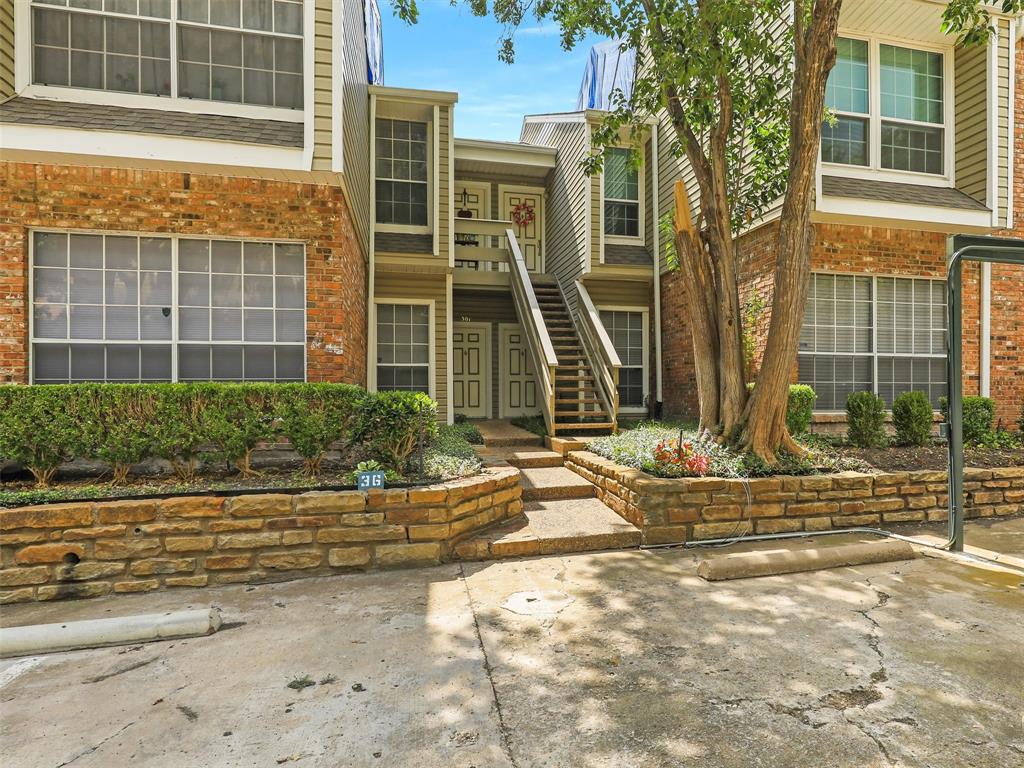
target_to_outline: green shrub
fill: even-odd
[[[153,386],[144,384],[99,384],[92,387],[93,405],[97,426],[92,457],[111,464],[114,486],[125,483],[131,465],[141,462],[153,455],[153,440],[151,434],[156,408],[157,396]]]
[[[864,391],[851,393],[847,399],[846,411],[847,415],[848,437],[849,442],[855,446],[866,448],[883,446],[886,442],[884,427],[885,415],[885,405],[883,400],[872,392]]]
[[[232,463],[246,477],[257,474],[251,467],[251,453],[260,443],[268,441],[274,437],[275,408],[277,389],[275,384],[222,384],[215,387],[213,400],[206,410],[206,423],[210,441],[216,448],[214,456]]]
[[[217,395],[220,385],[211,383],[161,384],[151,385],[156,393],[155,413],[151,433],[153,454],[168,461],[177,477],[184,482],[191,482],[194,478],[201,449],[208,445],[210,440],[208,422],[216,403]]]
[[[427,396],[421,393],[398,391],[366,393],[360,400],[353,426],[352,439],[366,446],[370,452],[398,473],[403,473],[408,458],[421,442],[424,448],[436,431],[436,404]]]
[[[296,453],[303,458],[305,471],[311,477],[318,476],[324,455],[331,445],[341,440],[347,440],[358,403],[363,394],[362,390],[354,386],[338,384],[299,384],[279,385],[277,391],[278,427],[282,435],[288,439]]]
[[[90,451],[90,432],[95,426],[88,418],[80,418],[79,411],[86,411],[87,399],[82,397],[80,385],[56,385],[44,387],[29,387],[3,384],[0,388],[0,459],[20,463],[29,469],[39,486],[47,487],[61,463],[76,457],[86,457]]]
[[[510,423],[515,426],[530,432],[540,437],[547,437],[547,432],[546,425],[542,416],[519,416],[510,419]]]
[[[475,474],[480,470],[481,463],[469,441],[465,437],[465,424],[439,426],[426,452],[424,472],[427,476],[440,479],[450,479]]]
[[[790,385],[789,390],[786,417],[787,427],[791,435],[799,435],[807,433],[812,417],[814,404],[817,396],[813,389],[807,385]]]
[[[464,419],[456,418],[453,426],[467,443],[478,445],[483,444],[483,437],[476,425]]]
[[[933,418],[933,410],[927,395],[920,391],[910,391],[897,396],[893,402],[892,409],[893,419],[897,445],[923,446],[930,444]]]
[[[992,437],[995,414],[995,407],[994,402],[991,398],[978,396],[963,396],[962,401],[962,412],[963,440],[966,445],[984,444],[990,441]],[[944,397],[940,399],[940,408],[945,421],[949,421],[948,404],[948,398]]]

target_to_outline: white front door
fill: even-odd
[[[512,226],[529,272],[544,272],[543,239],[543,190],[539,188],[502,186],[500,188],[500,215],[502,219],[512,221]]]
[[[520,325],[502,324],[500,328],[500,356],[499,361],[500,393],[500,406],[499,415],[504,418],[527,415],[535,415],[540,413],[537,385],[525,337]]]
[[[453,361],[453,404],[455,412],[470,418],[486,418],[490,416],[489,378],[488,374],[490,363],[489,325],[482,323],[454,323],[452,337]]]

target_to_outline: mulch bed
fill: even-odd
[[[922,447],[895,447],[864,449],[849,447],[836,448],[837,453],[864,461],[879,471],[890,472],[925,470],[946,470],[948,463],[948,453],[945,445],[937,445]],[[986,468],[1024,466],[1024,449],[1003,449],[969,448],[965,450],[965,467]]]

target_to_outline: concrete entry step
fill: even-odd
[[[610,549],[634,548],[640,545],[641,535],[638,529],[623,519],[596,498],[529,502],[524,505],[522,516],[458,544],[454,547],[453,558],[457,560],[485,560],[515,557],[573,553]]]
[[[485,446],[475,449],[478,456],[486,463],[497,463],[504,462],[518,468],[562,467],[565,460],[561,454],[545,449],[529,447],[520,448],[510,447],[503,447],[489,448]]]
[[[521,470],[522,498],[524,502],[566,499],[578,499],[594,497],[597,493],[594,485],[579,475],[563,466],[553,467],[525,468]]]
[[[495,419],[488,419],[474,422],[482,436],[486,447],[543,446],[543,439],[533,433],[513,425],[507,421]]]

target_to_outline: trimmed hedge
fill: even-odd
[[[968,445],[983,444],[992,439],[995,414],[995,404],[991,398],[978,396],[962,396],[962,428],[964,444]],[[948,424],[948,398],[943,396],[940,400],[940,407],[944,419]]]
[[[809,428],[817,395],[809,385],[790,385],[787,405],[786,420],[788,431],[792,436],[806,434]]]
[[[910,391],[901,394],[894,399],[892,406],[892,411],[897,445],[924,446],[931,443],[931,438],[933,415],[932,407],[927,395],[921,391]]]
[[[177,476],[186,481],[193,478],[199,458],[231,461],[243,475],[253,474],[250,461],[253,450],[261,444],[285,438],[303,460],[306,472],[315,477],[325,454],[333,444],[360,441],[369,452],[397,473],[402,473],[410,453],[436,433],[436,405],[425,395],[408,392],[367,393],[359,387],[343,384],[196,383],[192,384],[128,384],[0,385],[0,460],[21,463],[31,471],[39,486],[47,486],[62,463],[76,459],[100,460],[111,465],[115,484],[124,481],[131,465],[157,456],[170,462]]]
[[[848,397],[846,408],[847,416],[848,440],[853,446],[865,448],[881,447],[886,444],[886,437],[884,429],[885,415],[885,404],[882,398],[869,391],[852,392]]]

